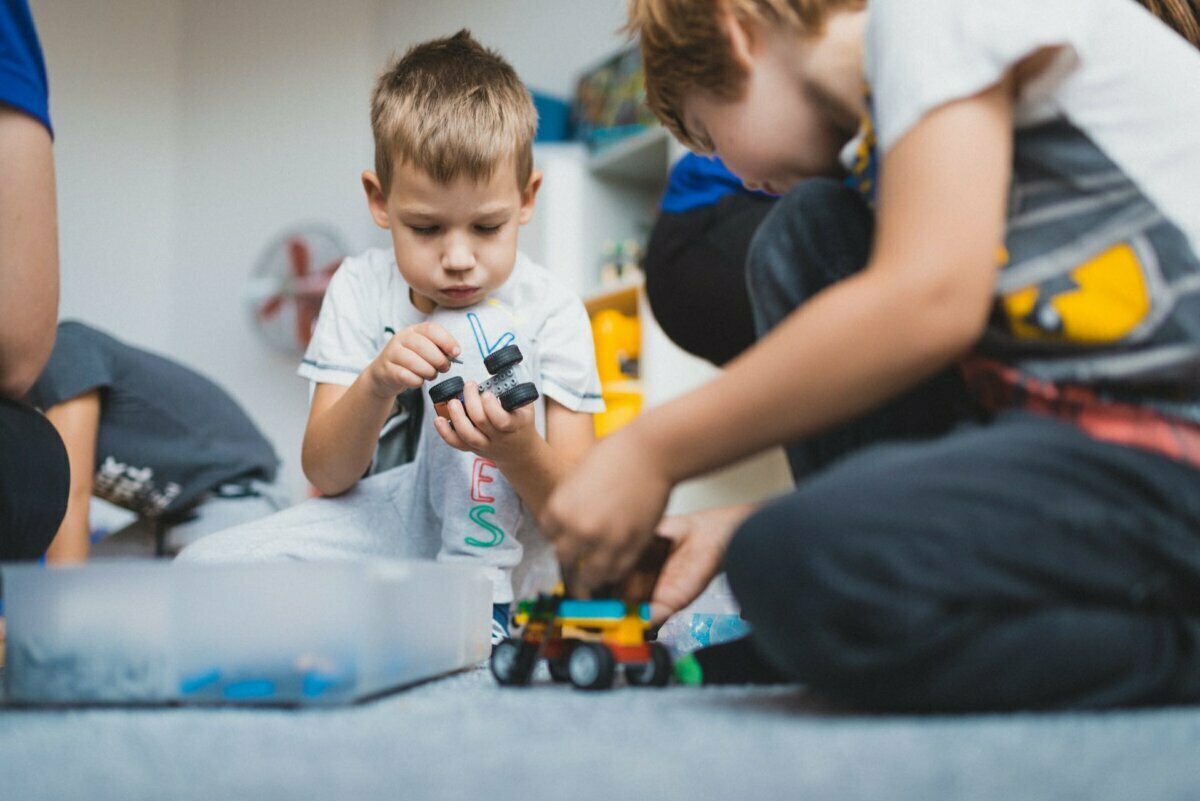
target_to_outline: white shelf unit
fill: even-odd
[[[521,248],[532,258],[558,274],[563,281],[583,298],[591,313],[601,308],[617,308],[626,313],[636,311],[641,323],[640,383],[644,394],[643,409],[659,405],[717,376],[717,368],[675,347],[655,322],[639,279],[604,287],[598,285],[599,264],[605,243],[635,238],[644,244],[654,220],[671,163],[685,151],[661,128],[654,128],[591,155],[580,143],[542,144],[535,147],[535,165],[543,171],[543,183],[533,221],[522,231]],[[679,513],[769,497],[792,486],[782,449],[775,449],[724,470],[680,485],[673,494],[667,511]]]

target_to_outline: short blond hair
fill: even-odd
[[[866,6],[866,0],[629,0],[627,31],[640,37],[648,106],[662,123],[685,145],[700,152],[711,152],[711,143],[698,140],[683,124],[682,100],[691,91],[702,90],[726,101],[741,97],[746,74],[734,59],[728,34],[722,22],[722,11],[727,8],[736,19],[771,26],[783,26],[800,36],[820,33],[830,12],[843,8],[857,9]]]
[[[489,179],[503,159],[514,158],[519,187],[523,189],[532,173],[532,144],[538,120],[531,96],[505,58],[479,44],[465,28],[452,36],[418,44],[390,63],[375,84],[371,100],[371,120],[375,146],[375,168],[384,192],[388,192],[396,163],[411,163],[442,184],[464,176],[480,182]]]

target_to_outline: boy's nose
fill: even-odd
[[[443,268],[449,270],[466,270],[474,266],[474,256],[473,251],[468,242],[463,237],[450,237],[446,245],[442,260]]]

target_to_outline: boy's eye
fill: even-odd
[[[438,233],[438,226],[421,226],[409,225],[411,230],[418,235],[424,236],[428,236]]]
[[[493,234],[498,232],[502,226],[500,223],[495,225],[475,225],[476,231],[482,234]]]

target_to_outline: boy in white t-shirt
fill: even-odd
[[[494,640],[505,633],[507,606],[513,597],[512,572],[528,548],[541,542],[534,522],[550,491],[593,442],[593,413],[603,410],[588,317],[580,301],[516,249],[518,228],[530,220],[542,175],[531,165],[536,116],[530,96],[507,62],[462,33],[413,47],[378,79],[372,98],[372,126],[376,144],[376,167],[362,176],[373,220],[391,233],[393,247],[346,260],[334,276],[299,374],[315,383],[302,454],[305,475],[324,496],[251,526],[227,531],[185,551],[181,558],[215,560],[281,556],[418,555],[487,566],[494,580]],[[439,436],[422,436],[413,463],[367,478],[382,427],[395,412],[398,394],[435,383],[450,374],[468,379],[462,400],[450,400],[447,420],[435,414],[425,391],[425,421]],[[488,377],[482,359],[509,344],[517,344],[542,399],[508,412],[493,393],[480,394],[477,383]]]
[[[744,659],[743,679],[770,671],[851,705],[902,710],[953,710],[1191,702],[1200,699],[1200,142],[1200,35],[1194,3],[1153,3],[1193,44],[1130,0],[727,0],[633,0],[630,28],[640,35],[649,105],[678,138],[696,150],[716,153],[748,186],[783,195],[756,235],[747,263],[759,342],[709,385],[651,411],[596,447],[551,496],[542,528],[583,589],[620,578],[658,526],[677,540],[652,600],[658,618],[688,603],[723,565],[754,634],[717,652]],[[794,491],[766,505],[658,523],[673,484],[782,443],[801,482]],[[702,652],[695,659],[707,681],[729,666]]]

